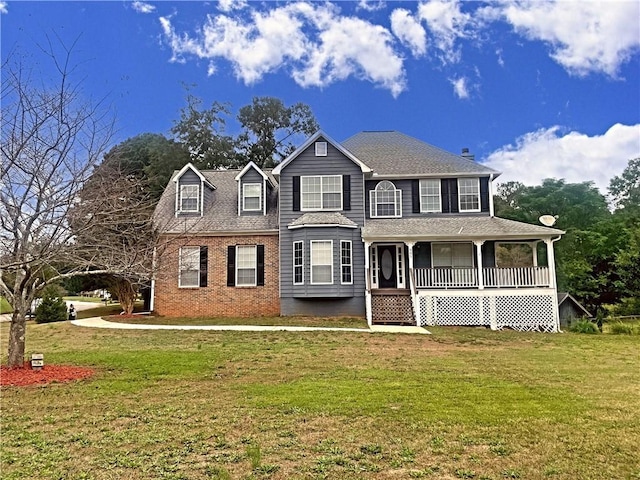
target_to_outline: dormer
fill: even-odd
[[[206,179],[202,173],[194,166],[189,162],[174,176],[173,181],[175,184],[175,216],[203,216],[204,212],[203,206],[207,189],[214,191],[216,187]]]
[[[267,215],[267,201],[269,189],[275,186],[270,177],[266,174],[251,160],[240,172],[235,178],[237,183],[238,215]]]

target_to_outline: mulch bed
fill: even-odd
[[[0,365],[0,386],[17,386],[44,385],[52,383],[65,383],[90,377],[95,373],[93,369],[83,367],[56,365],[45,365],[42,369],[38,370],[32,369],[30,364],[27,360],[22,367],[18,367],[10,368],[4,365]]]

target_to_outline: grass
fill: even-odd
[[[64,299],[68,301],[75,302],[87,302],[96,303],[100,304],[100,303],[104,304],[104,302],[100,297],[78,296],[65,296]]]
[[[367,329],[368,327],[366,320],[362,318],[338,318],[316,317],[254,317],[250,318],[240,317],[236,317],[232,318],[228,317],[220,318],[198,317],[176,318],[166,317],[137,316],[133,317],[111,317],[107,320],[114,322],[133,324],[174,325],[194,325],[198,326],[215,325],[239,325],[288,326],[326,327],[349,328],[360,328]],[[95,311],[91,308],[91,312]]]
[[[12,312],[12,308],[8,301],[4,297],[0,296],[0,314],[10,313]]]
[[[432,328],[432,336],[318,332],[299,334],[282,332],[126,331],[79,328],[66,322],[28,326],[28,352],[44,351],[45,362],[93,366],[98,373],[90,380],[63,385],[2,389],[2,443],[0,447],[0,469],[3,479],[34,478],[101,479],[386,479],[390,478],[559,479],[640,479],[640,419],[639,336],[520,333],[459,328]],[[1,324],[1,348],[6,351],[7,324]]]

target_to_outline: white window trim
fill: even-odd
[[[294,241],[293,244],[293,253],[292,251],[293,259],[293,285],[304,285],[304,241]],[[296,244],[299,244],[301,248],[301,264],[297,265],[296,262]],[[300,282],[296,282],[296,267],[300,268],[302,273]]]
[[[200,288],[200,246],[185,246],[179,248],[179,261],[178,284],[179,288]],[[194,250],[197,252],[198,260],[196,263],[197,265],[197,279],[195,284],[191,284],[185,285],[182,284],[183,259],[186,255],[186,250]],[[185,251],[185,254],[182,252]]]
[[[311,240],[310,243],[310,284],[315,285],[330,285],[334,284],[333,265],[333,240]],[[314,282],[313,279],[314,278],[313,273],[314,264],[313,261],[313,245],[320,243],[329,243],[331,251],[331,260],[329,265],[331,268],[331,280],[328,282]],[[327,264],[319,264],[316,266],[327,266]]]
[[[262,197],[262,183],[244,183],[242,187],[242,207],[243,211],[262,211],[263,200]],[[247,199],[246,190],[246,186],[258,187],[259,191],[258,200],[259,198],[259,206],[256,208],[246,208],[246,197]],[[256,198],[252,196],[251,198]]]
[[[235,268],[235,287],[253,287],[257,286],[257,276],[258,272],[257,265],[257,245],[236,245]],[[254,282],[250,284],[248,283],[240,283],[239,280],[238,275],[240,267],[240,260],[239,249],[248,247],[252,247],[254,252],[255,264],[253,268],[254,272]]]
[[[328,152],[327,142],[315,142],[315,156],[320,157],[327,156]]]
[[[200,190],[201,185],[195,184],[181,184],[179,188],[178,209],[179,212],[191,213],[200,211],[201,199],[201,188]],[[188,187],[196,187],[196,209],[183,209],[183,190]]]
[[[481,212],[481,204],[480,185],[479,178],[457,178],[458,190],[458,206],[459,212],[470,212],[468,213],[477,212]],[[475,180],[477,187],[477,191],[478,209],[463,209],[461,200],[462,196],[460,182],[462,180]]]
[[[441,183],[440,179],[420,179],[419,183],[420,211],[422,213],[438,213],[442,212],[442,204]],[[422,190],[423,182],[432,182],[437,184],[438,190],[437,197],[438,195],[438,206],[439,206],[437,210],[431,210],[427,209],[423,202],[423,196]],[[434,195],[424,195],[426,197],[436,196]]]
[[[341,284],[346,285],[353,285],[353,253],[352,242],[349,240],[340,240],[340,268]],[[343,263],[342,251],[344,243],[349,245],[349,264]],[[349,267],[351,280],[347,282],[344,281],[343,274],[343,267],[347,266]]]
[[[344,201],[343,194],[343,179],[342,175],[309,175],[305,176],[300,176],[300,207],[301,211],[339,211],[343,210]],[[320,207],[316,208],[305,208],[303,199],[305,194],[303,191],[303,178],[320,178]],[[339,190],[340,200],[340,206],[335,208],[324,208],[324,193],[322,189],[323,182],[322,181],[323,178],[339,178],[339,182],[340,186]]]
[[[456,268],[476,268],[473,266],[474,256],[473,242],[433,242],[431,252],[431,262],[432,268],[447,268],[451,269]],[[471,266],[456,267],[452,265],[446,266],[435,266],[434,257],[435,245],[468,245],[470,249],[470,254],[469,258],[471,259]]]
[[[383,180],[377,184],[375,188],[369,192],[370,198],[370,218],[402,218],[402,190],[396,188],[395,184],[387,180]],[[394,187],[394,191],[393,199],[395,214],[393,215],[378,215],[378,192],[382,192],[378,188],[383,182],[387,182]]]

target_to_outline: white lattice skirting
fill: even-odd
[[[519,289],[496,291],[492,290],[458,291],[418,291],[419,318],[421,325],[466,326],[486,326],[498,330],[505,328],[523,331],[538,331],[555,332],[559,330],[559,324],[556,292],[552,289]]]

